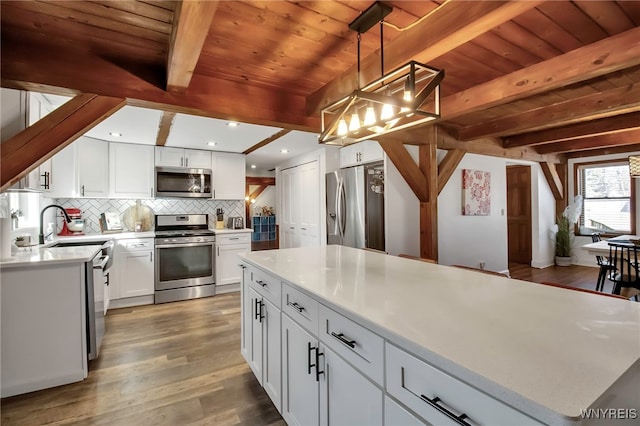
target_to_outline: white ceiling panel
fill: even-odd
[[[246,160],[247,170],[251,170],[251,164],[256,166],[252,171],[252,175],[260,175],[261,172],[265,172],[272,169],[278,164],[283,162],[290,158],[316,150],[324,146],[318,143],[318,134],[298,131],[291,131],[291,132],[263,147],[247,155]],[[288,150],[284,154],[282,150]]]
[[[165,146],[199,149],[240,153],[281,130],[280,128],[240,123],[234,127],[227,125],[230,121],[184,114],[176,114]],[[215,142],[215,146],[210,146],[208,142]]]
[[[160,119],[162,112],[158,110],[129,106],[127,105],[122,108],[87,132],[86,136],[109,141],[134,143],[138,144],[155,145],[158,132]],[[120,133],[119,137],[111,134],[115,132]]]

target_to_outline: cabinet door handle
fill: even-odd
[[[152,198],[154,195],[153,187],[150,188],[150,194]]]
[[[48,172],[46,172],[40,176],[44,178],[44,183],[42,184],[42,188],[48,190],[50,185],[50,173]]]
[[[306,228],[302,227],[303,228],[299,228],[302,230],[306,230]]]
[[[289,229],[296,229],[293,227],[289,227]]]
[[[239,267],[244,270],[245,268],[246,270],[246,265],[240,264],[238,264],[238,268]]]
[[[305,309],[302,305],[301,307],[297,302],[291,303],[293,302],[287,302],[287,305],[292,307],[298,311],[298,312],[302,313]]]
[[[220,254],[220,247],[217,247],[217,255],[219,258]]]
[[[316,373],[315,371],[316,381],[319,382],[319,376],[325,372],[319,370],[319,357],[325,355],[319,352],[319,346],[312,347],[310,342],[308,342],[308,374],[311,374],[311,368],[315,366]],[[312,364],[312,359],[311,352],[315,350],[315,363]]]
[[[263,314],[263,308],[265,304],[263,304],[265,303],[261,300],[258,301],[259,310],[259,314],[258,318],[260,323],[262,323],[262,319],[266,318],[265,317]]]
[[[81,188],[81,196],[83,196],[84,198],[85,192],[85,185],[82,185]]]
[[[185,158],[181,157],[180,166],[184,166],[184,165],[183,162],[184,164],[184,159]]]
[[[437,410],[455,422],[460,425],[466,426],[470,426],[472,425],[464,420],[470,418],[464,413],[460,414],[462,415],[457,416],[446,408],[437,403],[441,401],[440,397],[435,397],[431,399],[421,393],[420,398],[424,401],[429,405]]]
[[[355,340],[351,340],[345,337],[343,333],[338,334],[334,332],[331,332],[331,335],[338,340],[344,344],[352,348],[355,348],[356,342]]]
[[[316,381],[319,382],[319,377],[320,375],[325,373],[324,370],[322,371],[319,370],[319,358],[320,356],[324,356],[324,353],[320,353],[319,350],[319,346],[318,346],[315,351],[315,359],[316,377]]]
[[[312,360],[311,351],[316,349],[316,348],[311,346],[311,342],[308,342],[308,374],[311,374],[311,368],[315,366],[315,364],[312,364]]]
[[[188,157],[185,157],[185,167],[188,167]]]
[[[261,280],[256,280],[256,283],[263,287],[266,287],[267,285],[267,283]]]
[[[153,252],[151,252],[149,253],[150,257],[150,261],[152,264],[153,260]]]

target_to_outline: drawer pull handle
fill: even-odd
[[[458,416],[439,404],[437,403],[442,400],[437,396],[431,399],[421,393],[420,398],[432,407],[448,417],[452,420],[460,425],[466,426],[470,426],[472,424],[464,420],[470,418],[464,413]]]
[[[287,305],[292,307],[297,310],[297,311],[301,313],[301,312],[305,310],[305,308],[301,306],[296,302],[292,303],[293,302],[287,302]]]
[[[267,285],[267,283],[261,280],[256,280],[256,283],[263,287],[266,287]]]
[[[352,348],[355,348],[356,341],[354,340],[349,340],[349,339],[345,337],[343,333],[336,334],[335,332],[331,332],[331,335],[344,344]]]
[[[232,237],[234,238],[229,238],[229,240],[237,240],[240,238],[238,237]]]

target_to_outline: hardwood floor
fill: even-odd
[[[285,424],[278,412],[262,389],[240,353],[240,293],[230,293],[209,298],[165,304],[113,310],[107,314],[107,330],[99,358],[91,363],[88,378],[82,382],[14,397],[3,399],[1,407],[1,425],[80,424],[105,425],[252,425]]]
[[[74,424],[115,425],[285,425],[283,421],[240,354],[240,293],[230,293],[204,299],[113,310],[107,316],[107,331],[99,359],[91,363],[88,378],[82,382],[5,399],[1,403],[1,425]],[[548,281],[589,289],[595,288],[598,269],[579,266],[533,269],[525,265],[510,264],[512,278],[537,282]]]

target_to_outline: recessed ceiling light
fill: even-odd
[[[216,146],[217,144],[217,142],[211,141],[207,142],[207,145],[210,146]]]
[[[123,133],[117,132],[111,131],[113,132],[109,132],[109,135],[113,137],[121,137]]]
[[[256,167],[255,163],[254,165],[253,163],[250,167],[253,169],[257,168]]]
[[[236,127],[240,124],[237,122],[231,121],[227,123],[227,126],[232,127]]]
[[[288,149],[281,149],[281,151],[279,152],[284,153],[288,153],[289,152]]]

